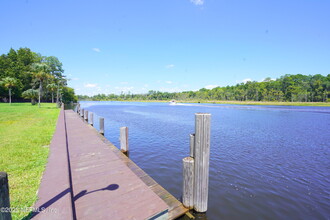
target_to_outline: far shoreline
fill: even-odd
[[[325,107],[330,107],[330,102],[286,102],[266,101],[229,101],[209,100],[176,100],[177,103],[196,103],[217,104],[222,104],[243,105],[264,105],[271,106],[269,105],[282,106],[304,106]],[[163,102],[165,103],[171,101],[169,100],[78,100],[81,101],[108,101],[129,102]]]

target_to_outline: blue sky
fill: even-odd
[[[70,78],[69,85],[75,89],[77,94],[118,93],[122,92],[144,93],[149,90],[172,91],[195,90],[206,87],[233,85],[248,79],[260,81],[267,77],[277,78],[285,74],[330,74],[330,0],[323,0],[267,0],[166,0],[161,1],[125,0],[116,1],[112,0],[77,1],[73,0],[0,0],[0,53],[7,53],[12,48],[28,47],[42,55],[58,57],[63,64],[66,75]]]

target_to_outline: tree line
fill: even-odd
[[[11,48],[9,52],[0,56],[0,101],[12,103],[12,101],[23,101],[27,99],[31,100],[31,104],[36,104],[37,100],[40,107],[40,101],[47,102],[58,103],[62,102],[67,103],[78,100],[74,93],[73,89],[67,86],[67,78],[63,75],[64,71],[62,63],[54,56],[43,56],[40,54],[32,51],[28,48],[19,48],[17,51]]]
[[[120,95],[112,94],[100,94],[92,96],[79,95],[78,100],[93,100],[97,101],[108,100],[173,100],[171,99],[186,101],[206,100],[233,101],[266,101],[289,102],[330,102],[330,73],[326,76],[320,74],[310,75],[297,74],[295,75],[285,75],[275,80],[273,80],[269,77],[261,82],[253,81],[249,81],[244,83],[240,83],[232,86],[218,87],[211,89],[202,88],[198,91],[194,91],[174,92],[174,93],[155,91],[152,90],[145,94],[127,94],[121,93]]]

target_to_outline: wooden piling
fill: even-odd
[[[209,169],[210,147],[210,128],[211,114],[205,113],[195,113],[195,133],[194,156],[194,210],[198,212],[207,212],[208,195],[209,175]]]
[[[128,155],[129,148],[128,139],[128,127],[121,127],[120,130],[120,146],[121,150],[124,154]]]
[[[194,159],[191,157],[187,157],[183,159],[183,198],[182,196],[183,204],[184,206],[189,209],[192,209],[194,205],[194,198],[193,200],[194,192]]]
[[[194,158],[194,152],[195,138],[195,134],[190,134],[190,157]]]
[[[99,120],[99,124],[100,128],[99,133],[103,135],[104,135],[104,118],[100,117]]]
[[[93,112],[90,112],[90,123],[93,127]]]
[[[10,203],[9,193],[9,189],[8,178],[7,173],[3,172],[0,172],[0,219],[3,220],[11,220]]]
[[[88,111],[86,109],[84,118],[88,123]]]
[[[81,114],[80,115],[83,119],[84,115],[84,109],[81,109]]]

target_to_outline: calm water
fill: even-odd
[[[194,113],[205,112],[212,114],[210,171],[208,219],[330,219],[330,108],[322,107],[249,106],[204,104],[186,104],[171,106],[166,103],[136,103],[114,102],[81,102],[83,107],[105,118],[105,135],[114,145],[119,146],[119,126],[129,126],[130,158],[160,184],[176,197],[180,199],[182,192],[182,158],[189,156],[189,134],[194,132]]]

